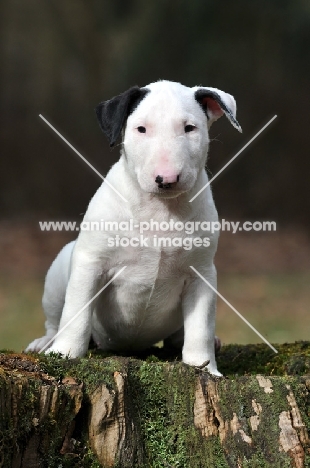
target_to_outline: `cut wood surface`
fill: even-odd
[[[298,342],[293,344],[275,345],[279,352],[275,354],[265,345],[234,345],[224,346],[218,359],[218,367],[225,374],[225,378],[215,378],[200,370],[185,365],[172,353],[156,347],[139,357],[111,356],[91,350],[84,359],[62,359],[58,356],[46,356],[19,354],[8,351],[0,352],[0,468],[61,468],[72,467],[95,468],[103,467],[182,468],[215,468],[310,467],[310,342]]]

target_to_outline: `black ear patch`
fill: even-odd
[[[133,112],[140,102],[146,95],[149,91],[148,89],[135,86],[123,93],[107,101],[101,102],[95,109],[98,121],[102,130],[108,139],[111,147],[114,145],[119,136],[127,118]]]
[[[242,132],[241,126],[235,118],[232,112],[225,103],[222,99],[220,95],[214,91],[202,88],[195,92],[195,98],[200,105],[207,116],[208,119],[210,119],[210,116],[208,112],[215,114],[218,114],[218,117],[224,113],[234,127],[240,132]]]

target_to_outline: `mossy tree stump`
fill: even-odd
[[[181,363],[178,358],[161,349],[154,349],[140,358],[108,356],[90,350],[88,358],[72,360],[51,356],[26,355],[4,352],[0,354],[0,468],[130,467],[161,468],[214,468],[310,467],[310,343],[299,342],[277,346],[279,354],[275,354],[264,345],[239,346],[235,345],[224,346],[218,359],[218,367],[227,377],[218,379]]]

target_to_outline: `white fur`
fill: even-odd
[[[46,316],[46,336],[32,342],[26,350],[38,351],[116,274],[124,265],[128,266],[123,273],[55,339],[49,350],[73,357],[83,356],[86,352],[91,334],[102,350],[133,350],[145,348],[163,339],[167,339],[176,344],[183,341],[183,326],[184,330],[183,361],[188,364],[198,366],[209,360],[208,370],[215,375],[221,375],[217,370],[214,350],[216,297],[210,288],[189,268],[191,264],[216,288],[216,272],[213,261],[217,245],[217,233],[195,232],[192,237],[210,237],[210,246],[184,250],[183,246],[168,249],[152,247],[108,247],[107,239],[118,234],[128,237],[140,237],[139,229],[129,232],[81,231],[76,241],[69,244],[61,251],[51,266],[46,278],[43,304]],[[202,108],[194,98],[194,92],[199,88],[189,88],[177,83],[162,81],[146,86],[150,91],[128,118],[123,133],[123,145],[120,159],[109,171],[107,179],[129,202],[125,203],[105,182],[100,186],[89,205],[84,221],[122,221],[134,219],[135,223],[152,219],[159,221],[214,221],[218,219],[212,196],[210,186],[190,204],[189,200],[209,181],[205,170],[209,141],[207,118]],[[173,181],[180,174],[179,180],[172,189],[160,190],[155,182],[156,174],[164,174],[167,180]],[[155,233],[159,236],[190,237],[184,232],[143,232],[152,240]],[[233,97],[216,89],[235,115],[236,107]],[[188,133],[184,132],[184,125],[195,125],[195,130]],[[138,126],[146,127],[146,133],[139,133]]]

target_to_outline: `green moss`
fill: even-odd
[[[102,468],[102,465],[98,461],[96,457],[92,452],[90,448],[86,442],[75,450],[75,453],[69,454],[61,455],[56,451],[48,456],[44,457],[43,466],[49,468]]]
[[[291,464],[290,460],[286,460],[285,463],[282,461],[277,462],[279,463],[273,463],[266,462],[266,460],[264,454],[260,451],[259,451],[253,455],[250,459],[246,460],[242,460],[242,464],[243,468],[269,468],[273,467],[278,468],[291,468]]]
[[[309,378],[305,378],[300,381],[296,381],[296,379],[292,379],[289,383],[290,386],[296,400],[297,405],[299,409],[303,423],[305,424],[308,435],[310,434],[310,382]],[[305,451],[305,466],[310,466],[310,444],[308,441],[308,446],[304,447]]]
[[[187,468],[210,468],[217,467],[222,468],[227,467],[222,447],[217,439],[207,441],[203,440],[198,430],[194,428],[193,411],[196,379],[195,370],[180,363],[171,364],[136,362],[131,368],[128,374],[136,411],[139,416],[140,426],[144,447],[146,463],[145,467],[156,468],[166,468],[167,466]]]
[[[273,375],[302,375],[310,372],[310,342],[298,341],[299,342],[276,345],[275,346],[279,353],[274,353],[266,344],[240,345],[235,344],[223,346],[221,352],[217,358],[218,367],[224,375],[229,376],[256,374]]]
[[[234,434],[230,431],[225,441],[225,445],[227,448],[227,457],[231,466],[237,466],[240,459],[242,466],[255,467],[268,467],[283,468],[292,466],[290,460],[285,452],[279,452],[279,416],[282,411],[288,411],[289,409],[287,398],[289,391],[286,386],[291,384],[294,379],[293,377],[269,377],[272,384],[272,393],[267,393],[260,386],[256,377],[252,376],[250,377],[239,377],[234,380],[230,380],[220,381],[218,385],[220,399],[219,403],[221,413],[226,421],[232,421],[236,416],[240,425],[245,434],[250,437],[255,448],[254,453],[252,446],[243,440],[240,433]],[[257,430],[253,430],[250,421],[250,417],[256,415],[252,405],[253,400],[261,406],[262,411],[259,415],[259,424]],[[236,395],[242,396],[236,399]]]
[[[91,392],[101,384],[104,384],[111,388],[114,388],[115,384],[113,377],[115,371],[123,372],[128,358],[121,359],[113,357],[108,357],[104,359],[97,357],[74,359],[62,358],[56,354],[52,354],[48,356],[39,357],[40,361],[40,366],[42,370],[51,376],[55,377],[60,382],[64,377],[69,375],[73,377],[84,384],[86,393]]]

